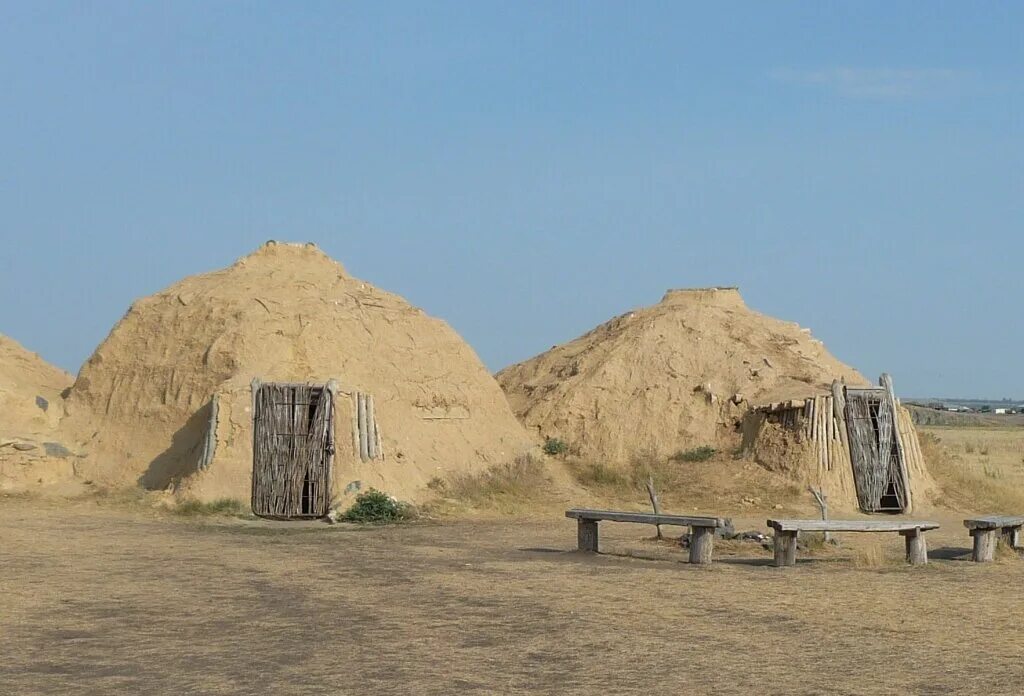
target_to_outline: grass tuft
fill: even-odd
[[[885,567],[893,564],[893,560],[888,557],[884,548],[879,544],[873,544],[858,548],[854,552],[852,560],[853,566],[857,568],[868,569],[875,569]]]
[[[634,485],[629,473],[603,463],[589,463],[576,461],[569,463],[569,470],[577,481],[582,485],[589,488],[600,488],[622,490],[628,490]]]
[[[173,512],[180,516],[192,517],[201,516],[245,516],[248,512],[247,506],[239,500],[230,498],[223,498],[208,502],[204,502],[194,499],[185,500],[173,508]]]
[[[546,455],[553,456],[557,456],[562,455],[568,452],[569,448],[568,444],[562,439],[548,437],[543,446],[543,451]]]
[[[670,461],[681,462],[701,462],[708,461],[716,454],[717,450],[711,446],[706,445],[694,448],[685,451],[681,450],[670,457]]]

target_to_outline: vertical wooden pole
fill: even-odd
[[[654,486],[653,477],[649,476],[646,483],[646,486],[654,513],[660,516],[661,512],[659,502]],[[659,541],[663,539],[661,524],[656,525],[656,537]]]
[[[365,396],[365,405],[367,428],[367,453],[368,459],[373,460],[377,458],[377,441],[374,398],[370,393]]]
[[[828,511],[827,494],[823,491],[825,490],[812,487],[808,487],[809,492],[811,492],[815,499],[818,506],[823,521],[828,521]],[[824,531],[824,541],[828,544],[831,540],[830,531]]]
[[[359,448],[359,453],[361,461],[366,462],[369,456],[368,447],[368,431],[366,415],[366,402],[364,394],[358,393],[357,401],[358,405]]]

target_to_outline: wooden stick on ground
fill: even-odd
[[[656,514],[661,514],[659,502],[654,486],[653,477],[649,476],[646,483],[646,486],[655,515]],[[657,532],[656,537],[659,541],[663,539],[662,531],[660,525],[656,525]]]

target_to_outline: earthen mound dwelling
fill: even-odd
[[[431,478],[512,460],[531,447],[532,441],[516,420],[501,390],[470,347],[445,322],[428,316],[402,299],[348,275],[343,267],[311,244],[298,245],[270,242],[226,269],[185,279],[163,291],[136,302],[82,368],[67,400],[68,426],[83,435],[88,458],[81,468],[99,484],[138,485],[206,501],[224,497],[249,500],[253,477],[253,382],[316,385],[333,393],[331,499],[340,503],[371,486],[408,501],[420,498]],[[296,424],[269,436],[281,441],[312,428],[314,408],[307,415],[293,408]],[[280,392],[286,399],[299,392],[285,385]]]
[[[739,445],[738,422],[751,405],[804,397],[810,392],[827,392],[834,379],[855,385],[868,384],[862,376],[830,355],[821,343],[795,323],[776,320],[748,309],[736,287],[670,290],[657,305],[623,314],[570,342],[500,372],[497,377],[519,419],[539,436],[563,439],[575,454],[596,462],[626,464],[638,456],[667,457],[679,451],[706,445],[730,449]]]
[[[10,338],[0,335],[0,490],[20,489],[30,485],[49,484],[72,476],[71,452],[61,443],[56,428],[63,411],[62,394],[71,386],[73,379],[71,375],[45,361]]]

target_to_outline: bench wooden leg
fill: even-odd
[[[792,566],[796,564],[797,541],[797,532],[788,532],[776,531],[774,545],[774,563],[776,567]]]
[[[927,550],[927,545],[924,533],[919,530],[913,530],[900,533],[905,537],[906,555],[907,562],[913,565],[923,565],[928,563]]]
[[[690,564],[710,564],[712,560],[714,533],[714,528],[708,527],[692,527],[690,535],[689,560]]]
[[[999,530],[995,529],[975,529],[970,532],[974,542],[973,547],[972,560],[976,562],[990,562],[994,560],[998,538]]]
[[[599,549],[598,522],[595,520],[578,519],[578,550],[581,551],[597,553]]]
[[[1002,538],[1011,549],[1017,549],[1020,545],[1020,535],[1021,527],[1006,527],[1002,529]]]

